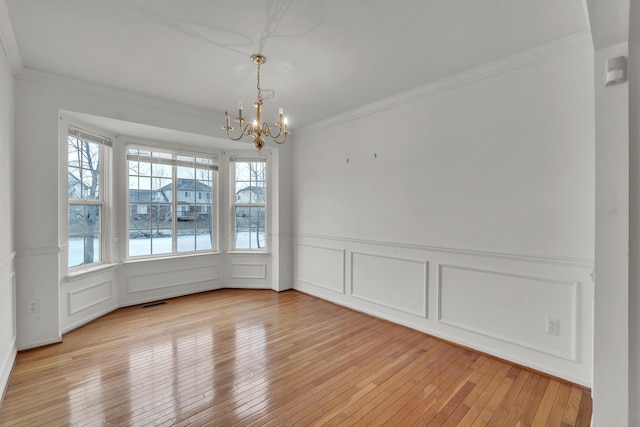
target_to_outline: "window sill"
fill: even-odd
[[[76,281],[91,275],[100,274],[113,269],[119,265],[118,263],[107,263],[82,269],[74,270],[68,273],[66,277],[67,282]]]
[[[220,252],[208,252],[204,253],[193,253],[181,255],[174,255],[158,257],[146,257],[134,258],[126,260],[123,264],[126,266],[128,265],[145,264],[157,262],[164,262],[173,260],[190,259],[201,257],[214,256],[220,255]]]
[[[227,254],[234,255],[245,255],[243,254],[252,255],[270,255],[270,251],[254,251],[248,250],[246,251],[237,250],[233,251],[228,251]]]

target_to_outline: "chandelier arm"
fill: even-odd
[[[264,122],[262,125],[263,134],[268,136],[272,138],[272,140],[278,144],[283,144],[286,140],[288,132],[287,131],[283,131],[283,127],[279,126],[279,131],[277,135],[274,135],[268,123]],[[276,138],[278,138],[284,134],[284,138],[280,141]]]
[[[273,138],[273,135],[270,127],[267,122],[264,122],[262,125],[262,129],[264,134],[272,138]]]
[[[280,134],[284,135],[284,138],[280,141],[276,139],[278,137],[273,137],[273,141],[278,144],[283,144],[285,143],[287,138],[288,132],[284,131],[286,132],[280,132],[278,136],[282,135]]]
[[[250,136],[254,134],[256,132],[252,123],[247,123],[243,129],[242,130],[243,135]]]
[[[230,126],[226,126],[222,128],[226,130],[226,132],[228,138],[234,141],[238,141],[239,140],[243,137],[252,135],[254,133],[252,124],[248,123],[243,127],[241,121],[239,126],[240,134],[236,137],[232,136],[230,130],[231,132],[234,128]]]
[[[230,133],[230,130],[233,130],[233,128],[226,128],[226,133],[229,139],[234,140],[232,141],[237,141],[241,139],[241,138],[246,135],[241,131],[241,132],[237,138],[232,137]]]

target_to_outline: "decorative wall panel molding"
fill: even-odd
[[[253,264],[241,263],[231,264],[231,279],[259,279],[263,280],[267,278],[267,265],[264,263]]]
[[[579,282],[532,276],[454,265],[438,264],[438,319],[441,323],[551,355],[573,361],[577,361],[577,348],[578,302]],[[553,335],[546,332],[547,318],[559,320],[560,324],[559,335]]]
[[[0,335],[2,338],[3,346],[0,350],[0,401],[5,390],[13,367],[17,351],[17,342],[16,299],[16,286],[15,273],[12,272],[0,280]]]
[[[113,298],[113,285],[112,281],[105,281],[105,282],[94,284],[70,291],[68,294],[68,311],[70,316],[110,300]]]
[[[14,272],[0,281],[0,304],[4,305],[0,311],[0,329],[8,326],[12,326],[12,337],[15,339],[17,331],[16,328],[16,322],[15,311],[17,307],[15,307],[16,289],[16,276]]]
[[[297,251],[297,280],[309,284],[344,294],[345,294],[345,250],[328,247],[304,244],[298,244]]]
[[[372,246],[382,246],[400,249],[407,249],[469,256],[528,262],[576,267],[593,268],[594,262],[592,259],[573,258],[542,256],[538,255],[482,251],[471,249],[442,247],[426,245],[419,245],[401,242],[381,241],[345,237],[302,233],[303,234],[296,234],[296,238],[312,239],[341,242],[343,245],[350,244],[354,244]]]
[[[353,251],[351,255],[351,293],[353,297],[421,317],[427,318],[428,272],[428,262],[424,260],[418,260]]]
[[[133,293],[144,292],[202,282],[210,281],[218,279],[218,266],[208,266],[210,267],[195,268],[184,270],[176,270],[158,273],[143,274],[135,275],[129,275],[127,279],[128,283],[128,292]]]

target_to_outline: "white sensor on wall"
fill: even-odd
[[[624,56],[614,58],[610,59],[605,62],[605,86],[610,86],[621,83],[625,82],[625,76],[626,60]]]

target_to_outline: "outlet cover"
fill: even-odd
[[[548,317],[546,320],[546,333],[553,335],[559,335],[560,320],[559,319],[551,318]]]
[[[33,313],[38,313],[39,311],[39,301],[37,300],[30,300],[32,301],[28,301],[28,313],[32,314]]]

